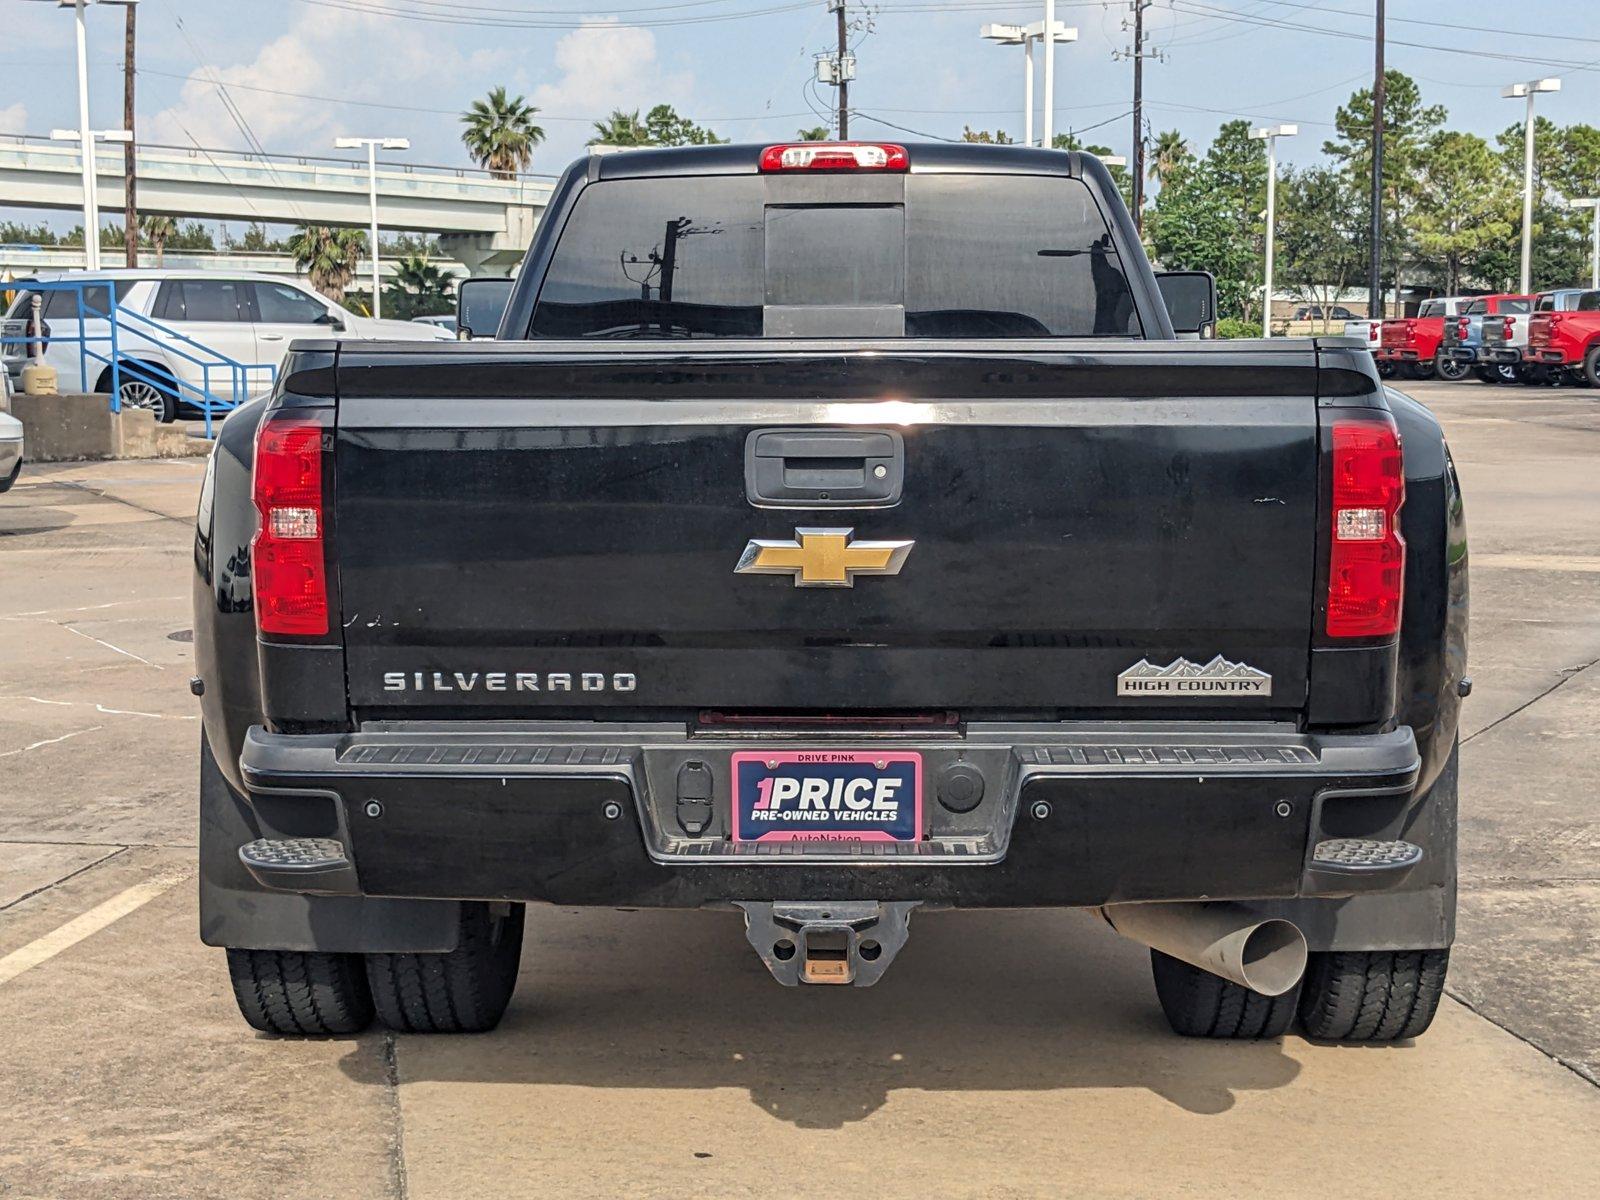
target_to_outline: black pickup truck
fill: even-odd
[[[581,160],[561,178],[492,338],[447,345],[297,342],[274,394],[229,416],[211,460],[198,512],[194,598],[203,737],[200,783],[201,936],[226,952],[239,1007],[255,1028],[282,1034],[349,1032],[376,1018],[399,1031],[483,1030],[496,1024],[515,986],[525,904],[742,909],[748,940],[781,984],[873,984],[903,948],[917,908],[1080,907],[1151,948],[1159,1002],[1179,1033],[1232,1038],[1278,1036],[1297,1019],[1315,1037],[1392,1041],[1426,1029],[1441,993],[1454,923],[1458,708],[1465,691],[1466,553],[1460,494],[1440,427],[1426,409],[1381,385],[1364,347],[1341,339],[1200,339],[1193,277],[1157,278],[1105,168],[1093,157],[1012,147],[813,143],[636,151]]]

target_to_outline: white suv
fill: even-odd
[[[361,317],[327,299],[300,281],[257,273],[122,269],[37,276],[40,281],[88,283],[82,294],[87,320],[79,321],[79,291],[42,292],[48,346],[43,357],[57,372],[62,392],[109,392],[111,387],[109,323],[105,318],[112,288],[125,315],[118,323],[118,355],[122,364],[121,395],[123,406],[151,409],[165,422],[176,417],[180,401],[171,392],[180,390],[184,403],[198,398],[191,389],[205,388],[225,401],[235,398],[235,375],[244,393],[269,391],[273,375],[292,340],[309,338],[416,340],[453,340],[447,331],[420,324]],[[15,285],[20,290],[3,323],[5,368],[15,377],[27,361],[27,347],[12,340],[27,336],[32,297],[25,279]],[[88,338],[89,357],[80,356],[79,333]],[[228,360],[250,369],[238,373]],[[189,386],[174,390],[172,379]]]

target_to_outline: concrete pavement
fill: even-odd
[[[188,692],[190,518],[203,464],[191,460],[33,467],[0,503],[0,1100],[0,1196],[796,1196],[838,1192],[880,1196],[1317,1196],[1358,1187],[1421,1196],[1590,1195],[1600,1164],[1600,822],[1592,744],[1600,718],[1600,397],[1586,391],[1534,391],[1467,384],[1414,387],[1446,420],[1466,494],[1473,561],[1473,679],[1462,748],[1462,912],[1448,999],[1433,1030],[1413,1045],[1362,1049],[1314,1045],[1297,1036],[1254,1046],[1177,1040],[1159,1018],[1144,953],[1078,913],[924,914],[894,970],[872,991],[784,990],[772,985],[730,914],[533,910],[519,991],[500,1031],[474,1038],[363,1037],[301,1042],[261,1039],[237,1018],[220,953],[197,944],[191,859],[198,722]]]

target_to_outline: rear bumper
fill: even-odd
[[[1523,361],[1524,353],[1522,347],[1512,346],[1497,346],[1495,347],[1485,347],[1482,352],[1483,359],[1487,362],[1498,365],[1517,365]]]
[[[1412,349],[1388,348],[1379,348],[1373,352],[1376,359],[1380,361],[1397,362],[1415,362],[1422,361],[1419,351]]]
[[[914,750],[924,755],[925,838],[917,843],[828,848],[821,857],[794,844],[748,845],[727,842],[729,760],[735,750],[771,749],[779,739],[702,739],[665,726],[488,726],[468,734],[447,726],[386,726],[346,735],[292,736],[251,729],[240,761],[256,826],[264,838],[329,838],[343,845],[349,868],[328,877],[260,876],[263,890],[349,896],[540,901],[566,905],[697,907],[760,899],[913,900],[950,907],[1086,906],[1137,900],[1288,899],[1407,889],[1409,874],[1334,874],[1312,863],[1314,846],[1331,838],[1412,838],[1427,857],[1454,853],[1412,832],[1433,824],[1416,819],[1417,750],[1410,729],[1371,735],[1322,736],[1271,725],[1008,726],[972,726],[958,738],[805,738],[803,747]],[[686,832],[675,791],[685,762],[705,763],[713,780],[710,823],[696,836]],[[955,762],[983,776],[982,800],[967,813],[954,812],[940,800],[939,781]]]
[[[1478,348],[1473,346],[1458,346],[1448,348],[1448,356],[1455,361],[1467,363],[1476,363],[1484,359]]]
[[[1567,365],[1570,361],[1562,351],[1558,350],[1545,348],[1535,349],[1530,348],[1523,351],[1524,361],[1546,365]]]

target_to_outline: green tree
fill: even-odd
[[[1545,117],[1536,117],[1534,133],[1534,210],[1530,284],[1537,290],[1578,284],[1588,277],[1585,216],[1559,205],[1556,192],[1571,196],[1562,185],[1583,186],[1583,172],[1594,165],[1592,160],[1569,162],[1566,132]],[[1520,284],[1520,258],[1525,156],[1524,125],[1519,122],[1507,128],[1495,138],[1505,185],[1512,195],[1511,236],[1483,256],[1481,271],[1497,287],[1511,288]],[[1580,125],[1573,144],[1581,151],[1586,138]]]
[[[294,259],[297,270],[305,272],[316,289],[334,302],[342,302],[347,288],[354,277],[359,257],[365,245],[365,233],[359,230],[315,225],[300,225],[287,241],[287,250]]]
[[[829,126],[820,125],[796,131],[798,138],[803,141],[829,141],[833,133]]]
[[[637,109],[630,113],[615,109],[606,120],[593,123],[594,134],[587,144],[627,147],[675,146],[723,144],[726,140],[677,113],[670,104],[657,104],[642,120]]]
[[[424,254],[409,254],[395,261],[384,309],[396,319],[407,320],[415,316],[432,315],[450,312],[453,306],[450,294],[456,281],[443,271]]]
[[[1286,169],[1278,185],[1277,231],[1275,241],[1275,280],[1302,301],[1320,306],[1326,315],[1340,300],[1345,290],[1362,278],[1368,262],[1362,234],[1369,216],[1364,192],[1344,170],[1319,164],[1300,170]],[[1331,330],[1331,318],[1324,317],[1324,331]]]
[[[475,101],[460,119],[465,126],[461,138],[470,155],[495,178],[510,179],[530,165],[534,148],[545,140],[545,130],[534,121],[539,111],[521,96],[511,98],[503,85],[491,90],[485,99]]]
[[[659,146],[709,145],[724,144],[729,140],[720,137],[708,128],[699,125],[680,114],[669,104],[657,104],[645,117],[645,127],[650,145]]]
[[[1515,199],[1488,143],[1475,134],[1447,131],[1434,134],[1420,160],[1419,199],[1414,211],[1415,246],[1419,262],[1438,274],[1437,281],[1447,294],[1459,294],[1466,279],[1479,277],[1487,256],[1515,238]]]
[[[1385,71],[1384,156],[1381,190],[1383,201],[1384,252],[1390,280],[1397,293],[1402,288],[1405,267],[1413,250],[1411,239],[1412,212],[1420,197],[1421,160],[1427,155],[1430,140],[1448,118],[1445,106],[1424,104],[1417,82],[1398,70]],[[1370,88],[1357,91],[1335,113],[1336,138],[1324,142],[1324,151],[1344,166],[1354,181],[1371,181],[1373,151],[1373,92]]]
[[[1174,175],[1161,190],[1145,222],[1145,233],[1159,262],[1168,269],[1208,269],[1217,277],[1220,315],[1247,321],[1260,319],[1264,232],[1260,215],[1265,206],[1266,155],[1263,143],[1249,138],[1249,123],[1243,120],[1225,123],[1204,156]]]
[[[992,132],[987,130],[976,130],[964,125],[961,141],[968,143],[993,144],[1014,144],[1014,139],[1002,130],[996,130]]]
[[[140,243],[153,247],[157,267],[164,265],[164,256],[167,245],[178,233],[177,225],[172,217],[158,215],[145,215],[140,220]]]
[[[1180,131],[1173,129],[1158,134],[1149,154],[1147,174],[1149,178],[1162,186],[1193,158],[1191,147]]]

